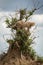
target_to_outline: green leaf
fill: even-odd
[[[5,20],[6,24],[9,24],[9,19],[8,18]]]
[[[12,18],[11,25],[14,25],[17,21],[17,19],[16,18]]]
[[[12,40],[8,40],[6,41],[10,44],[13,44],[15,42]]]

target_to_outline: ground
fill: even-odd
[[[43,63],[36,62],[36,61],[31,59],[30,56],[22,55],[20,53],[18,49],[18,48],[14,49],[12,51],[8,51],[8,53],[3,57],[4,58],[0,60],[0,65],[43,65]]]

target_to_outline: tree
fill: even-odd
[[[28,18],[32,15],[33,15],[34,12],[42,7],[43,5],[37,8],[35,8],[31,11],[27,11],[26,9],[21,9],[19,10],[20,16],[19,20],[16,18],[14,18],[12,17],[11,21],[7,18],[5,22],[7,23],[7,27],[12,29],[11,30],[11,31],[13,35],[12,36],[13,39],[12,40],[10,39],[11,40],[7,39],[7,41],[10,45],[9,49],[10,48],[9,50],[11,50],[15,48],[16,47],[20,50],[20,54],[22,52],[24,55],[25,53],[30,55],[30,58],[31,56],[33,60],[35,55],[35,54],[34,50],[30,47],[31,43],[32,45],[33,39],[29,37],[31,36],[30,28],[36,24],[33,22],[27,22]],[[16,30],[16,34],[14,34],[14,30]],[[22,20],[25,19],[25,22]]]
[[[36,24],[33,22],[29,22],[25,21],[24,23],[23,19],[27,17],[26,16],[28,15],[25,15],[29,12],[25,11],[27,10],[25,9],[22,10],[22,9],[18,12],[20,12],[20,17],[18,21],[17,18],[13,18],[12,16],[11,22],[8,18],[4,21],[7,23],[7,27],[12,29],[11,30],[11,31],[13,35],[12,38],[14,38],[9,40],[8,38],[7,41],[10,45],[9,49],[10,48],[9,50],[11,50],[15,48],[16,46],[19,50],[21,54],[22,51],[22,54],[29,54],[33,51],[30,50],[33,48],[30,48],[31,43],[32,45],[33,39],[29,37],[31,36],[30,28]],[[14,34],[14,30],[16,30],[16,34]],[[29,14],[30,14],[31,13],[29,13]],[[26,19],[26,20],[27,20],[28,19]],[[30,51],[31,51],[31,52],[30,53]],[[34,52],[33,53],[34,55]],[[32,56],[33,58],[33,55]]]

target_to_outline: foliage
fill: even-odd
[[[8,43],[13,44],[15,42],[12,40],[7,40]]]
[[[43,57],[37,56],[37,62],[43,63]]]
[[[12,25],[16,23],[17,21],[17,19],[12,17],[11,24]]]
[[[8,27],[10,24],[9,19],[7,17],[5,21],[7,25]]]
[[[30,47],[30,52],[29,53],[30,57],[34,60],[36,55],[36,53],[32,47]]]
[[[25,14],[26,16],[26,9],[20,9],[19,13],[20,11],[20,19],[21,21],[24,17]]]

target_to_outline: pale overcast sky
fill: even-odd
[[[15,11],[16,9],[27,8],[30,10],[31,9],[34,7],[34,3],[33,5],[34,2],[36,7],[38,7],[37,5],[38,1],[40,2],[39,6],[43,4],[43,0],[0,0],[0,11]],[[39,13],[43,13],[43,8],[42,8],[38,11],[37,15]]]

